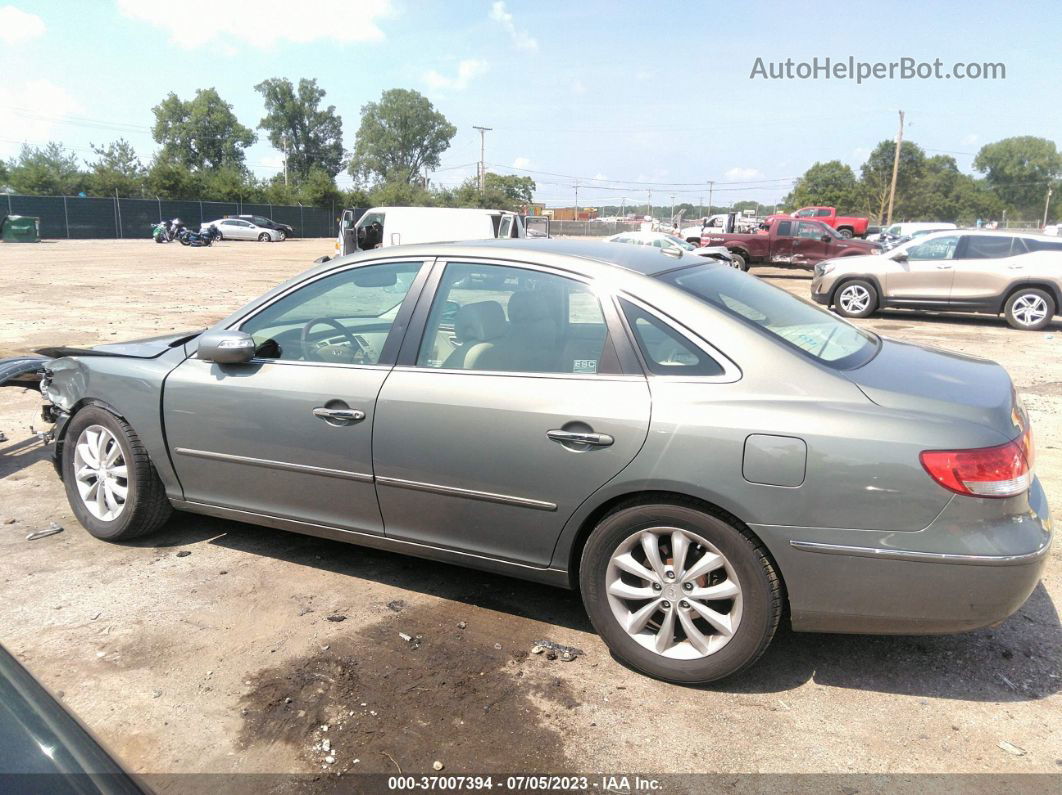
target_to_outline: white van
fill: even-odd
[[[548,219],[536,217],[526,218],[511,211],[484,209],[410,207],[377,207],[367,210],[355,223],[354,210],[344,210],[336,243],[336,256],[348,254],[358,251],[406,244],[504,238],[548,237]]]
[[[917,232],[923,234],[936,231],[957,230],[956,224],[944,222],[902,222],[892,224],[881,232],[880,238],[882,241],[910,236]]]

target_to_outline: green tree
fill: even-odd
[[[439,201],[443,196],[439,194],[434,194],[426,190],[421,185],[399,180],[398,181],[379,183],[368,192],[369,206],[434,206],[440,203],[444,206],[448,206],[445,201]]]
[[[211,201],[245,201],[254,200],[259,190],[253,179],[249,179],[246,171],[233,165],[226,165],[219,168],[201,171],[197,176],[203,193],[200,198]]]
[[[332,104],[321,110],[320,104],[326,92],[318,87],[316,79],[300,79],[297,90],[291,81],[283,78],[271,78],[260,83],[254,87],[263,97],[266,114],[259,123],[259,128],[266,130],[271,144],[286,155],[289,174],[298,178],[305,177],[314,169],[322,170],[332,178],[342,170],[344,155],[342,139],[342,121]]]
[[[39,195],[74,195],[85,189],[88,181],[87,175],[81,169],[77,157],[57,142],[50,142],[42,147],[23,146],[18,157],[9,164],[9,184],[16,193]]]
[[[350,174],[361,182],[384,183],[404,182],[410,184],[417,180],[423,168],[435,168],[439,166],[441,154],[448,149],[456,130],[427,98],[415,91],[402,89],[391,89],[383,93],[379,102],[370,102],[361,108],[361,121],[349,170]]]
[[[156,196],[169,199],[200,199],[203,195],[203,179],[199,173],[180,163],[156,157],[148,172],[145,182],[146,193],[150,196]]]
[[[792,190],[782,202],[788,210],[794,210],[802,207],[819,205],[836,207],[839,214],[848,214],[857,211],[859,206],[859,187],[855,174],[849,166],[836,159],[824,163],[817,162],[806,171],[797,181]]]
[[[973,161],[973,167],[984,174],[988,185],[997,193],[1000,198],[1023,215],[1040,216],[1048,185],[1062,176],[1062,157],[1059,153],[1054,142],[1047,139],[1030,136],[1019,136],[1005,139],[983,146]]]
[[[7,183],[11,174],[5,161],[0,160],[0,191],[3,191],[7,187]]]
[[[488,192],[496,192],[506,197],[506,203],[528,204],[532,202],[536,184],[531,177],[511,175],[499,175],[488,171],[484,176],[485,188]]]
[[[218,168],[224,166],[243,167],[245,150],[256,141],[256,133],[238,122],[230,104],[223,101],[214,88],[198,90],[192,100],[184,101],[172,92],[158,105],[152,109],[156,120],[152,133],[155,141],[161,145],[160,155],[162,159],[175,162],[190,168]]]
[[[90,168],[88,183],[92,193],[101,196],[112,196],[133,197],[142,195],[147,171],[131,144],[124,139],[119,139],[105,146],[89,145],[97,156],[96,160],[88,164]]]
[[[298,201],[305,205],[323,207],[342,204],[342,196],[335,183],[333,176],[321,168],[313,168],[299,183],[297,191]]]
[[[861,168],[861,202],[863,212],[883,223],[886,215],[896,146],[895,142],[886,140],[877,145]],[[909,189],[921,178],[926,157],[920,146],[905,140],[900,149],[900,153],[894,209],[894,216],[902,217],[905,213],[905,203],[909,197]]]

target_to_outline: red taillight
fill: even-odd
[[[1026,491],[1031,483],[1034,452],[1031,430],[1027,429],[1021,437],[1002,445],[987,448],[951,451],[925,451],[920,454],[920,460],[927,473],[941,485],[950,490],[963,495],[998,498],[1011,497]]]

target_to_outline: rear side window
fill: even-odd
[[[988,236],[968,235],[966,239],[966,249],[963,259],[993,259],[1009,257],[1012,253],[1012,249],[1015,239],[1007,236]],[[1021,248],[1016,253],[1024,253]]]
[[[621,299],[622,308],[647,366],[653,374],[679,376],[711,376],[723,374],[724,370],[717,362],[678,332],[654,316],[631,303]]]
[[[792,222],[788,221],[783,221],[778,224],[776,236],[792,236]]]
[[[1041,251],[1062,251],[1062,240],[1057,241],[1049,241],[1033,238],[1025,238],[1024,241],[1027,247],[1030,252]]]
[[[815,215],[817,217],[828,217],[832,214],[829,209],[821,208],[823,209],[816,210]]]

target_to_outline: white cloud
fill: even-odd
[[[538,46],[537,40],[524,31],[516,28],[513,16],[506,8],[506,4],[502,0],[498,0],[492,4],[489,16],[491,20],[500,24],[509,35],[517,48],[537,52]]]
[[[571,84],[571,92],[577,95],[582,95],[586,93],[587,89],[584,83],[580,80],[576,79]]]
[[[14,44],[41,36],[45,33],[46,27],[44,22],[39,16],[25,12],[11,5],[0,6],[0,39],[7,44]]]
[[[488,68],[487,62],[479,59],[465,59],[459,62],[455,77],[448,77],[434,70],[430,70],[424,75],[424,79],[428,86],[434,89],[460,91],[466,89],[472,80],[486,72]]]
[[[726,171],[724,176],[730,181],[747,181],[763,177],[763,173],[759,170],[754,168],[749,168],[735,167]]]
[[[386,36],[378,26],[378,21],[394,15],[392,0],[360,0],[353,2],[336,3],[329,0],[300,0],[296,7],[286,0],[229,0],[221,6],[214,0],[186,0],[181,4],[180,23],[174,24],[173,16],[155,0],[116,0],[120,9],[127,17],[146,22],[169,31],[171,43],[190,49],[214,42],[220,44],[225,54],[232,54],[234,40],[265,49],[283,42],[303,44],[319,40],[330,40],[342,43],[381,41]]]
[[[33,145],[39,145],[48,140],[60,138],[56,131],[64,117],[83,111],[77,100],[62,87],[45,79],[32,79],[27,81],[0,81],[0,126],[5,140],[0,140],[0,157],[15,155],[20,149],[23,141]]]
[[[638,81],[644,82],[653,79],[656,73],[648,70],[639,70],[635,76]]]
[[[532,162],[529,158],[520,156],[514,159],[512,166],[515,169],[525,170],[531,168]]]
[[[973,146],[977,144],[979,140],[979,135],[972,133],[970,133],[963,137],[960,143],[964,146]]]
[[[607,181],[608,179],[606,175],[600,172],[599,172],[594,175],[593,179],[600,181]]]

